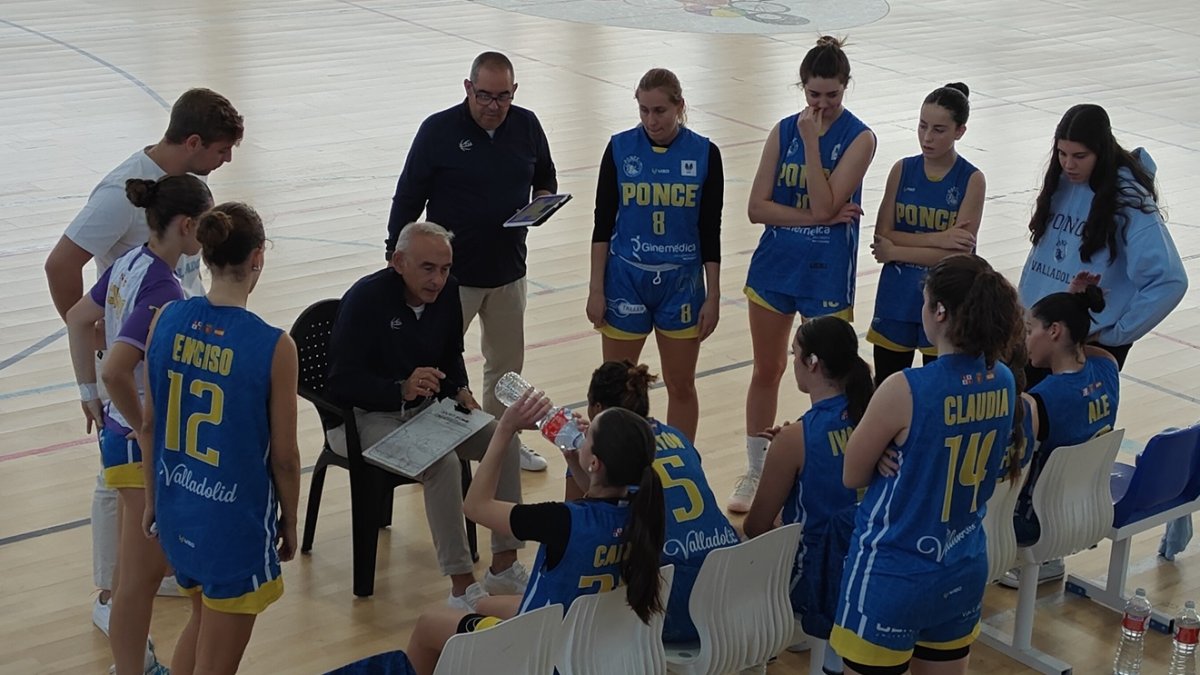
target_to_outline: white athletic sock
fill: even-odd
[[[756,436],[746,436],[746,444],[749,473],[758,476],[762,475],[765,458],[769,443],[767,439]]]

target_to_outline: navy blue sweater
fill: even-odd
[[[494,288],[523,278],[526,272],[526,228],[503,228],[502,223],[530,201],[532,191],[557,192],[556,173],[545,134],[535,114],[514,104],[492,137],[473,120],[465,99],[461,104],[429,116],[422,124],[414,138],[398,182],[388,225],[387,252],[393,251],[400,230],[426,211],[426,219],[454,231],[454,272],[462,286]]]
[[[330,393],[337,401],[369,411],[398,411],[404,407],[401,381],[407,379],[417,367],[435,367],[444,373],[438,398],[454,397],[460,388],[468,385],[463,353],[462,311],[457,281],[450,278],[435,302],[426,304],[420,319],[406,303],[404,278],[393,268],[389,267],[358,280],[343,296],[332,330],[330,346],[330,365],[327,383]],[[422,397],[407,404],[412,407],[422,402]]]

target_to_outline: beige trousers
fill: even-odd
[[[494,433],[496,422],[491,422],[417,477],[423,488],[426,514],[441,572],[446,575],[472,573],[474,566],[468,544],[463,516],[463,502],[460,459],[478,461],[482,459]],[[364,449],[374,444],[419,412],[420,408],[402,412],[369,412],[355,409],[361,443]],[[505,452],[497,488],[496,499],[521,504],[519,441],[514,437]],[[503,535],[492,532],[491,549],[493,553],[521,549],[524,543],[509,535]],[[327,437],[332,450],[342,456],[346,455],[346,433],[344,425],[329,430]]]
[[[525,277],[496,288],[483,288],[460,286],[464,333],[478,314],[481,324],[481,351],[484,358],[482,391],[476,395],[483,409],[498,419],[506,408],[497,400],[494,388],[501,376],[510,371],[520,373],[523,367],[525,346],[524,339],[524,320],[527,286]]]

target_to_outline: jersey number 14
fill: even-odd
[[[969,514],[978,510],[978,496],[979,488],[987,472],[987,465],[997,433],[995,429],[983,435],[979,432],[970,434],[964,454],[963,449],[964,434],[945,438],[945,446],[948,451],[948,468],[945,493],[941,517],[941,522],[948,522],[952,515],[956,484],[971,489],[971,500]]]

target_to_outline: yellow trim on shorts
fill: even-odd
[[[262,585],[258,589],[235,598],[221,599],[215,599],[202,595],[202,603],[210,609],[228,614],[259,614],[282,596],[284,589],[282,577],[278,577]]]
[[[774,307],[764,299],[755,291],[749,286],[745,286],[743,292],[749,301],[766,309],[781,315],[785,313]]]
[[[835,625],[831,633],[829,644],[844,660],[868,666],[885,667],[903,665],[912,659],[913,650],[897,651],[871,643],[853,632],[843,627]]]
[[[477,621],[474,628],[470,633],[476,633],[484,631],[499,625],[504,620],[500,618],[492,616],[484,616]]]
[[[866,336],[866,340],[870,343],[888,350],[899,353],[917,351],[924,355],[937,357],[938,351],[936,347],[918,347],[916,348],[904,347],[888,339],[871,327]]]
[[[854,310],[852,306],[829,314],[823,314],[818,316],[831,316],[842,319],[848,322],[853,322],[854,318]],[[812,317],[806,317],[809,318],[819,318],[816,316]]]
[[[699,324],[687,328],[676,330],[666,330],[656,327],[656,331],[660,334],[668,338],[675,339],[695,339],[699,337]]]
[[[918,641],[917,644],[923,647],[939,651],[950,651],[964,648],[972,644],[977,638],[981,630],[981,623],[977,622],[969,634],[959,639],[943,642],[934,642]]]
[[[134,488],[145,489],[145,478],[141,461],[104,468],[104,481],[107,488],[111,489]]]
[[[629,341],[645,339],[649,333],[635,333],[624,331],[614,327],[609,324],[606,324],[597,329],[603,336],[616,340]]]

